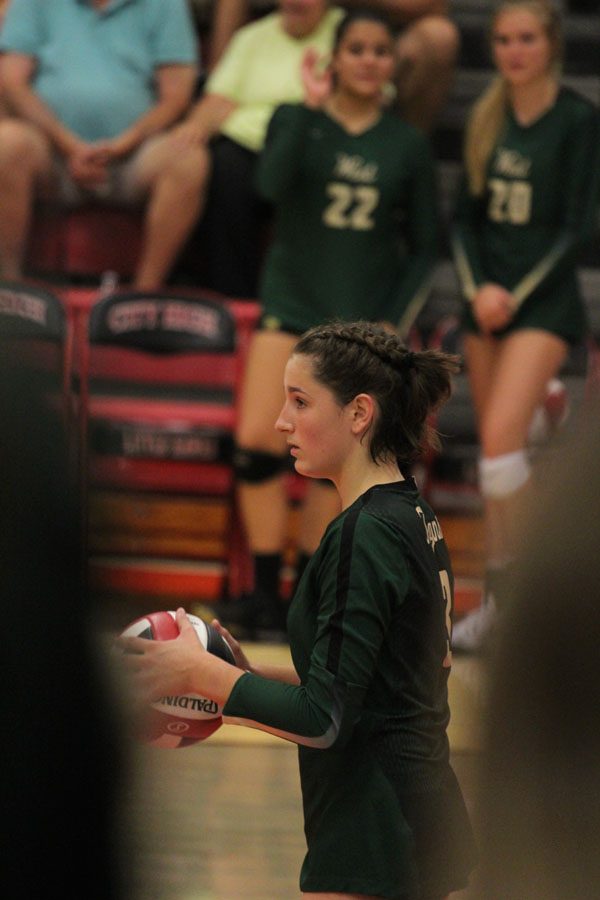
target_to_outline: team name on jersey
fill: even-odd
[[[336,153],[336,160],[334,168],[334,176],[338,178],[343,178],[350,181],[362,183],[372,183],[376,181],[378,173],[378,164],[374,162],[367,162],[361,155],[349,155],[343,152]]]
[[[443,540],[443,535],[442,530],[437,518],[427,520],[421,507],[417,506],[415,510],[422,522],[425,530],[426,539],[432,550],[433,550],[437,542]]]
[[[531,159],[523,156],[516,150],[500,147],[497,151],[494,163],[494,173],[496,174],[514,178],[527,178],[531,170]]]

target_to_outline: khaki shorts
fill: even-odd
[[[70,175],[64,158],[57,153],[53,154],[52,167],[47,180],[40,188],[39,195],[43,200],[56,201],[67,207],[74,208],[91,201],[95,203],[136,207],[141,206],[147,197],[148,189],[140,180],[140,161],[146,154],[149,148],[162,139],[162,134],[150,138],[141,144],[132,154],[121,161],[117,161],[110,166],[106,183],[89,187],[84,187],[76,183]]]

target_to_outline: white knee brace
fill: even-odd
[[[484,497],[492,499],[500,499],[506,497],[520,489],[530,477],[531,469],[525,449],[490,458],[482,457],[479,463],[479,480],[481,493]]]

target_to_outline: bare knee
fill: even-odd
[[[44,139],[37,129],[27,123],[15,118],[0,119],[0,164],[3,174],[21,174],[41,168],[45,153]]]
[[[205,190],[209,180],[211,171],[210,155],[204,146],[193,146],[170,154],[157,169],[155,184],[167,183],[179,193],[186,195],[197,195]]]

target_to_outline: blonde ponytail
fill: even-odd
[[[508,94],[506,84],[500,76],[496,77],[474,105],[468,119],[465,133],[464,154],[465,165],[470,191],[476,196],[482,195],[485,189],[486,173],[491,156],[503,130],[508,104]]]
[[[464,152],[464,162],[470,190],[476,197],[484,194],[487,169],[495,146],[501,138],[509,103],[508,88],[503,78],[497,75],[474,105],[468,118],[465,131]],[[495,8],[491,25],[491,33],[499,14],[516,9],[526,9],[539,18],[545,28],[551,47],[550,71],[559,80],[562,71],[563,40],[560,10],[551,0],[502,0]]]

